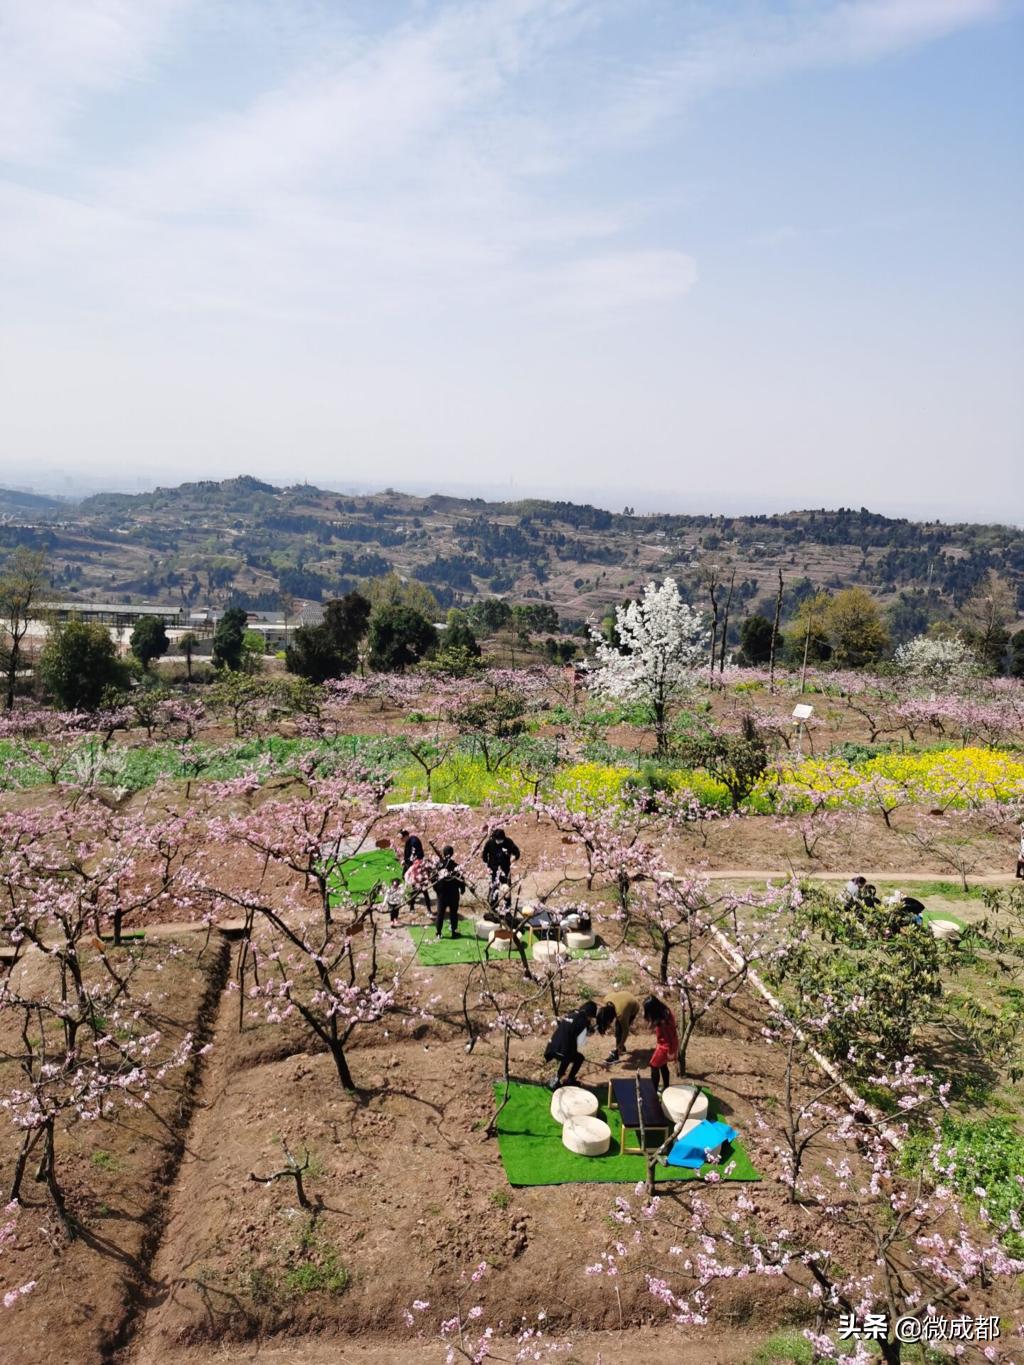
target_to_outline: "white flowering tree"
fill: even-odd
[[[593,665],[593,690],[608,697],[644,705],[651,711],[659,756],[667,752],[670,705],[695,684],[697,670],[706,653],[709,636],[702,613],[682,601],[676,580],[667,577],[660,587],[651,581],[640,599],[616,610],[616,630],[619,646],[608,644],[598,632],[592,632],[597,646]]]
[[[977,658],[965,641],[958,636],[942,639],[933,639],[926,636],[918,636],[899,647],[894,656],[894,664],[900,674],[909,681],[933,688],[950,689],[979,675],[981,670]]]

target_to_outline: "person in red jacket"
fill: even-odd
[[[670,1008],[656,996],[650,996],[645,1000],[643,1008],[644,1019],[655,1033],[656,1045],[650,1060],[651,1080],[660,1091],[670,1084],[669,1064],[672,1059],[678,1059],[679,1041],[675,1018]]]

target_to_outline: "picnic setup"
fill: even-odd
[[[649,1077],[622,1076],[594,1086],[563,1086],[551,1094],[541,1085],[516,1081],[509,1084],[507,1100],[497,1120],[498,1145],[506,1176],[513,1187],[585,1183],[639,1182],[646,1179],[648,1156],[665,1146],[670,1134],[675,1140],[654,1167],[655,1182],[700,1178],[715,1170],[723,1181],[756,1181],[760,1179],[735,1129],[720,1119],[721,1108],[711,1093],[695,1084],[680,1084],[658,1094]],[[496,1100],[504,1098],[505,1086],[495,1084]]]
[[[541,906],[527,906],[516,912],[473,919],[459,917],[458,936],[437,938],[431,925],[408,925],[408,932],[416,947],[417,957],[421,965],[442,966],[470,963],[497,957],[515,957],[522,948],[528,961],[545,961],[599,959],[607,957],[607,949],[591,927],[572,927],[580,921],[578,916],[562,916]]]

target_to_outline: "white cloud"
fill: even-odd
[[[623,436],[665,446],[665,469],[675,468],[677,433],[692,421],[734,448],[753,449],[771,424],[827,442],[860,355],[837,362],[835,386],[793,378],[791,351],[768,340],[757,287],[728,291],[737,256],[719,242],[700,289],[693,240],[704,206],[688,177],[678,118],[706,97],[811,71],[872,62],[1001,14],[998,0],[702,0],[271,0],[0,0],[0,150],[18,162],[17,178],[0,184],[0,272],[6,341],[18,367],[6,414],[28,447],[76,442],[79,416],[98,451],[131,441],[150,413],[168,450],[180,439],[178,422],[206,452],[232,431],[246,461],[295,440],[328,460],[341,432],[380,460],[419,441],[513,454],[578,432],[579,467],[596,481],[593,460],[621,458]],[[815,230],[784,200],[765,209],[769,233],[754,215],[733,237],[790,248],[765,263],[794,272]],[[777,364],[775,388],[795,391],[792,408],[772,409],[763,354]],[[75,399],[41,414],[53,370]],[[819,428],[807,417],[808,390],[822,393]],[[710,117],[686,132],[695,141],[717,135]],[[144,116],[114,123],[122,106]]]
[[[174,21],[181,19],[196,0],[0,0],[0,161],[34,162],[66,146],[68,125],[91,97],[143,77],[172,31]]]

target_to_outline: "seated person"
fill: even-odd
[[[558,1061],[558,1076],[547,1084],[552,1092],[564,1084],[573,1084],[585,1059],[582,1050],[589,1035],[595,1026],[598,1011],[596,1003],[592,1000],[586,1002],[570,1016],[559,1018],[553,1035],[545,1051],[545,1062]]]
[[[911,923],[922,926],[924,904],[915,898],[906,896],[901,890],[896,890],[892,896],[886,899],[886,905],[891,906],[894,919],[899,927]]]
[[[867,884],[864,876],[856,875],[847,882],[844,889],[847,908],[863,899]]]
[[[606,1065],[617,1062],[625,1049],[630,1030],[640,1010],[640,1003],[635,996],[625,990],[609,994],[599,1008],[596,1021],[598,1032],[603,1035],[614,1025],[614,1047],[607,1059]]]

